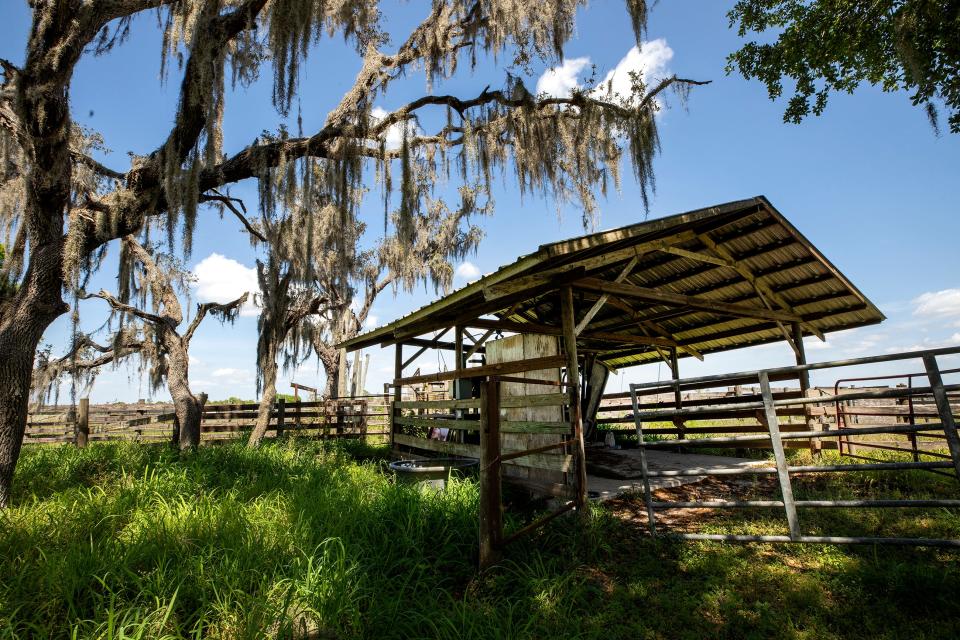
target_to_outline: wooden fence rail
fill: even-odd
[[[119,440],[134,440],[144,442],[162,442],[171,440],[175,415],[171,404],[90,405],[88,399],[80,399],[76,407],[45,407],[30,414],[24,443],[74,443],[83,447],[89,442]],[[382,396],[365,396],[338,400],[292,401],[279,400],[272,406],[268,438],[292,433],[302,436],[320,438],[381,438],[387,435],[389,399]],[[245,403],[241,404],[211,404],[204,407],[202,416],[201,441],[220,441],[237,438],[254,427],[259,404]]]

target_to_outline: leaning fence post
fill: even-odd
[[[801,536],[789,473],[788,465],[780,432],[778,419],[767,372],[762,370],[758,375],[764,407],[764,417],[768,429],[776,463],[776,467],[785,511],[788,523],[790,538],[797,541]]]
[[[277,403],[277,413],[276,436],[278,439],[283,435],[285,414],[285,400],[281,397]]]
[[[481,570],[488,568],[497,562],[500,554],[503,531],[501,499],[501,479],[499,417],[499,383],[495,378],[480,383],[480,472],[479,555],[479,565]]]
[[[960,480],[960,440],[947,393],[944,387],[940,371],[935,356],[926,354],[923,358],[924,364],[936,405],[958,480]]]
[[[89,437],[89,398],[81,398],[76,412],[74,415],[74,425],[76,444],[77,448],[84,448],[87,446]]]

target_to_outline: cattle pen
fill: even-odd
[[[941,369],[937,359],[960,353],[953,349],[887,355],[842,362],[808,363],[803,338],[880,323],[885,316],[763,196],[549,244],[406,316],[340,344],[346,352],[375,346],[395,348],[389,430],[390,446],[397,457],[460,456],[480,459],[480,565],[495,564],[504,546],[568,511],[586,512],[587,502],[612,486],[588,471],[592,468],[614,468],[612,491],[639,490],[644,493],[651,533],[656,533],[656,510],[698,508],[782,508],[787,518],[788,535],[759,537],[714,534],[709,540],[852,543],[856,542],[958,546],[960,541],[919,538],[852,538],[803,535],[796,510],[810,508],[889,508],[920,504],[906,500],[856,501],[813,504],[792,499],[791,474],[850,471],[854,465],[790,466],[785,453],[788,444],[803,441],[814,455],[830,446],[851,459],[886,447],[911,459],[860,464],[855,468],[896,471],[914,469],[960,476],[960,449],[950,403],[960,386],[942,381],[955,369]],[[750,474],[776,476],[781,496],[772,501],[655,502],[651,482]],[[680,375],[681,359],[776,342],[788,344],[796,361],[789,367],[686,379]],[[838,389],[833,394],[811,384],[811,372],[873,366],[918,360],[923,370],[884,376],[870,370],[856,374],[856,379],[902,379],[908,386],[874,390]],[[604,390],[611,371],[654,362],[666,363],[672,375],[670,381],[630,387],[628,416],[604,416]],[[502,486],[506,482],[555,499],[555,509],[510,533],[504,532]],[[704,466],[703,457],[690,455],[697,446],[741,451],[763,447],[773,453],[772,465],[747,458]],[[406,368],[430,348],[454,351],[454,369],[427,375],[405,375]],[[891,424],[855,419],[849,402],[872,399],[901,403],[874,412],[874,418],[894,417]],[[684,399],[684,392],[756,384],[756,390],[729,398]],[[404,388],[426,384],[444,385],[449,392],[435,399],[404,400]],[[658,469],[649,469],[648,459],[663,448]],[[643,425],[658,422],[654,442]],[[946,500],[930,506],[960,507],[960,502]],[[775,392],[770,382],[788,382],[791,386]],[[934,409],[918,416],[913,407],[921,404]],[[601,435],[612,438],[613,446],[601,445]]]

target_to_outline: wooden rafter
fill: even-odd
[[[630,314],[631,317],[646,335],[654,335],[677,342],[677,338],[673,335],[665,328],[653,321],[643,320],[641,311],[637,309],[626,301],[616,296],[610,295],[607,303],[616,307]],[[701,361],[705,360],[703,354],[696,349],[690,346],[685,346],[678,344],[677,347],[685,352]]]
[[[428,349],[432,347],[435,348],[439,345],[439,339],[445,335],[451,328],[447,327],[438,334],[433,337],[434,338],[424,345],[408,359],[402,363],[402,369],[405,368],[414,361]]]
[[[600,297],[591,307],[577,324],[574,330],[575,335],[579,336],[594,317],[609,299],[609,294],[602,294]],[[614,281],[621,282],[629,275],[639,262],[639,257],[635,255],[622,270]]]
[[[544,287],[553,284],[558,288],[580,277],[570,272],[577,271],[583,274],[613,265],[696,238],[694,231],[684,231],[668,238],[638,244],[628,248],[609,252],[596,256],[589,257],[532,275],[517,279],[512,282],[501,285],[493,285],[484,289],[485,300],[492,301],[520,291]]]
[[[547,335],[562,335],[562,328],[533,322],[527,323],[514,322],[503,320],[493,320],[479,319],[470,323],[472,326],[521,333],[533,333]],[[628,344],[634,344],[651,346],[672,347],[678,346],[676,342],[669,339],[657,337],[639,336],[628,334],[600,332],[589,332],[579,336],[586,340],[594,340],[604,342],[622,342]]]
[[[700,297],[680,294],[621,283],[613,283],[593,278],[584,278],[573,283],[577,288],[645,300],[671,306],[688,307],[725,315],[757,318],[783,322],[803,321],[800,317],[793,314],[773,310],[741,305],[736,305]]]
[[[742,260],[737,260],[727,248],[713,240],[707,233],[698,236],[701,242],[711,250],[731,263],[730,266],[738,272],[744,279],[748,281],[766,305],[772,308],[774,304],[784,311],[797,315],[790,304],[781,296],[772,290],[770,286],[760,280],[753,271]],[[821,331],[812,325],[801,320],[799,325],[825,341],[825,337]],[[779,328],[797,353],[800,347],[793,345],[793,336],[782,323]]]
[[[706,254],[687,250],[677,247],[663,247],[660,251],[674,255],[712,264],[719,266],[733,266],[730,260],[720,258]]]

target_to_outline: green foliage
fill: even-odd
[[[937,125],[936,103],[941,102],[947,107],[950,132],[960,133],[960,0],[881,0],[873,2],[850,0],[739,0],[729,14],[731,25],[737,24],[741,38],[749,33],[773,32],[775,39],[767,42],[750,41],[728,58],[728,72],[736,69],[746,77],[758,79],[766,84],[771,99],[779,98],[783,92],[783,78],[791,78],[796,84],[784,115],[784,121],[797,123],[811,113],[821,115],[831,92],[840,91],[851,93],[862,83],[870,83],[888,91],[909,90],[914,105],[923,105],[935,129]]]
[[[474,482],[455,482],[446,493],[425,493],[394,483],[381,471],[384,451],[352,443],[336,447],[293,440],[250,450],[234,443],[180,454],[163,445],[97,444],[81,451],[71,447],[26,447],[18,472],[12,508],[0,515],[0,637],[157,638],[205,637],[222,638],[302,637],[323,638],[840,638],[947,638],[960,634],[960,565],[955,551],[755,545],[679,544],[648,540],[634,524],[598,507],[586,527],[561,518],[538,535],[508,547],[504,564],[481,577],[475,572],[478,493]],[[857,490],[955,492],[955,481],[928,474],[887,476],[865,473],[855,481]],[[856,533],[876,526],[875,520],[835,510],[825,515],[803,514],[804,527],[830,526],[833,533]],[[956,511],[928,510],[900,518],[904,532],[959,525]],[[783,531],[782,517],[767,510],[738,525],[747,531]],[[833,477],[799,488],[804,497],[850,491]],[[888,509],[877,517],[897,519]]]

